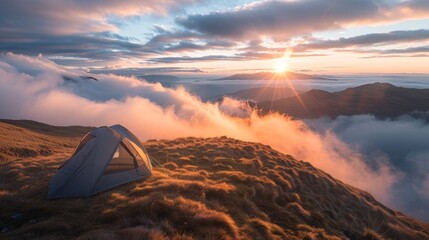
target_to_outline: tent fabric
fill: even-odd
[[[123,126],[119,125],[115,125],[110,127],[103,127],[97,128],[87,134],[82,140],[76,149],[72,157],[61,166],[51,180],[49,184],[48,199],[72,197],[87,197],[123,184],[150,176],[152,171],[151,163],[147,153],[138,138]]]

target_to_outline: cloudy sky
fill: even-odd
[[[36,56],[40,54],[61,65],[88,70],[98,68],[117,69],[123,72],[141,70],[142,74],[157,73],[192,74],[212,74],[272,70],[280,58],[288,52],[288,69],[296,71],[310,71],[323,74],[392,73],[429,73],[429,0],[309,0],[263,1],[240,0],[236,1],[218,0],[148,0],[144,1],[132,0],[117,1],[111,0],[39,0],[35,1],[13,0],[2,0],[0,4],[0,51]]]

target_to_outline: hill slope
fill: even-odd
[[[417,89],[398,87],[388,83],[375,83],[373,84],[368,84],[353,88],[349,88],[343,91],[333,93],[320,90],[312,90],[295,97],[286,98],[273,101],[264,101],[258,103],[258,107],[265,112],[274,111],[284,113],[297,118],[315,118],[323,116],[328,116],[334,118],[340,115],[347,115],[370,114],[380,118],[390,118],[397,117],[406,113],[414,111],[429,111],[429,89]]]
[[[5,132],[38,136],[26,138],[25,143],[29,146],[43,145],[56,154],[19,157],[0,164],[0,218],[0,238],[13,239],[58,239],[252,239],[382,239],[386,238],[401,239],[429,239],[429,225],[387,208],[375,200],[367,193],[342,183],[307,163],[295,160],[292,156],[282,154],[265,145],[240,141],[225,137],[204,139],[200,138],[182,138],[173,140],[147,141],[145,145],[150,155],[163,164],[164,168],[154,170],[153,176],[144,181],[131,183],[87,199],[65,199],[46,202],[47,185],[55,170],[69,155],[79,140],[77,134],[72,136],[64,132],[53,134],[58,128],[47,129],[47,125],[34,123],[27,125],[4,123],[0,124],[0,154],[9,158],[10,154],[4,151],[6,147],[15,144],[3,136]],[[42,125],[45,132],[39,131]]]
[[[90,131],[91,127],[82,127],[78,126],[62,127],[53,126],[33,121],[25,120],[10,120],[0,119],[0,163],[21,158],[48,156],[59,154],[62,155],[65,149],[73,149],[80,140],[83,135]]]

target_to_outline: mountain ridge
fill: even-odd
[[[264,112],[268,112],[273,111],[283,113],[298,118],[316,118],[325,116],[333,118],[342,115],[346,116],[364,114],[371,114],[379,118],[394,118],[415,111],[429,111],[429,89],[419,89],[399,87],[389,83],[372,83],[350,88],[337,92],[331,92],[314,89],[296,96],[272,101],[257,102],[257,107]]]
[[[302,93],[300,91],[285,87],[259,87],[255,88],[252,88],[241,90],[235,92],[223,94],[212,98],[215,99],[221,99],[224,97],[231,97],[251,101],[257,102],[271,100],[276,100],[296,95]]]
[[[322,79],[328,79],[323,77],[312,75],[300,73],[290,72],[281,73],[269,72],[255,72],[257,73],[252,73],[248,74],[244,73],[240,74],[235,74],[227,77],[216,79],[217,80],[295,80]]]

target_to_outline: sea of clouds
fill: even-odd
[[[198,137],[228,136],[237,139],[267,144],[279,151],[293,156],[297,159],[307,161],[344,182],[370,192],[378,200],[389,206],[420,218],[428,220],[429,212],[429,178],[428,169],[429,147],[428,142],[429,128],[425,121],[410,116],[395,120],[382,121],[369,116],[340,117],[336,119],[297,120],[275,113],[261,116],[244,103],[235,99],[227,98],[220,102],[205,102],[181,87],[167,88],[158,83],[150,83],[140,79],[108,74],[92,74],[97,80],[80,77],[89,75],[86,72],[64,68],[42,57],[31,57],[9,53],[0,55],[0,118],[15,119],[30,119],[57,125],[79,125],[94,126],[122,124],[133,131],[143,140],[193,136]]]

